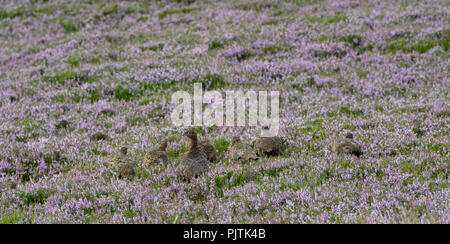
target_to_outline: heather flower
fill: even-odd
[[[448,27],[444,24],[448,18],[448,6],[442,1],[423,1],[412,4],[396,1],[346,1],[310,2],[303,3],[256,1],[220,1],[185,3],[149,3],[94,1],[50,1],[42,3],[3,1],[0,11],[0,223],[30,223],[450,223],[448,176],[448,125],[450,107],[448,100]],[[280,124],[279,137],[287,147],[277,157],[262,157],[250,163],[234,163],[227,158],[224,141],[237,135],[254,150],[260,128],[252,127],[206,127],[205,136],[217,150],[217,160],[204,174],[188,182],[177,179],[177,168],[189,149],[189,141],[181,136],[185,129],[171,125],[170,113],[177,105],[170,102],[173,91],[192,91],[192,83],[201,82],[206,90],[280,91]],[[108,163],[123,145],[127,147],[130,161],[135,162],[135,177],[130,181],[111,175]],[[156,148],[161,142],[159,138],[169,139],[166,151],[169,163],[143,169],[142,162],[149,148]],[[332,152],[332,144],[350,132],[365,152],[360,157]],[[12,181],[17,187],[7,187]]]

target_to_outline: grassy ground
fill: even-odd
[[[0,7],[0,172],[0,218],[0,223],[450,223],[449,158],[449,3],[445,1],[276,1],[95,1],[38,1],[26,4],[7,2]],[[188,183],[175,179],[175,168],[189,148],[188,140],[181,135],[184,129],[171,125],[170,114],[176,104],[171,104],[171,94],[181,90],[192,92],[194,82],[202,82],[206,90],[261,90],[280,91],[281,126],[279,135],[286,145],[283,155],[247,164],[232,163],[225,157],[232,135],[239,135],[249,144],[258,137],[259,127],[219,127],[199,128],[200,133],[214,142],[220,158],[206,175]],[[120,180],[108,174],[107,161],[126,145],[139,171],[133,181]],[[168,154],[172,163],[145,169],[141,165],[144,155],[164,138],[169,138]],[[365,152],[361,158],[331,153],[331,145],[351,131]],[[8,182],[15,182],[18,187],[6,191]],[[61,126],[62,119],[69,122],[67,126]]]

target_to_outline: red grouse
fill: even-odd
[[[197,136],[193,129],[191,129],[184,133],[185,137],[186,135],[190,140],[191,146],[189,151],[184,158],[180,163],[177,168],[177,175],[181,177],[182,179],[189,180],[193,178],[201,175],[208,171],[209,167],[208,166],[208,161],[204,153],[199,149]]]

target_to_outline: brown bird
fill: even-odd
[[[168,159],[166,151],[167,145],[167,140],[164,140],[158,148],[151,151],[146,154],[144,158],[143,165],[143,166],[147,168],[157,164],[166,164],[168,163]]]
[[[232,146],[229,148],[228,153],[228,157],[230,160],[237,161],[248,162],[251,160],[255,160],[259,159],[255,151],[249,146],[241,142],[239,135],[232,138]]]
[[[353,134],[351,133],[347,133],[344,139],[336,143],[332,146],[332,151],[335,152],[342,153],[353,154],[359,157],[360,156],[363,154],[361,148],[353,139]]]
[[[111,170],[111,173],[117,176],[122,179],[123,178],[131,180],[133,179],[135,174],[135,170],[133,162],[127,157],[127,147],[122,147],[120,150],[120,154],[117,156],[111,159],[110,163],[111,167],[110,172]]]
[[[281,150],[282,144],[281,139],[277,136],[273,136],[275,137],[262,137],[258,138],[255,142],[255,146],[257,150],[258,155],[261,156],[265,155],[270,156],[276,156],[281,154]],[[264,131],[270,129],[266,126],[263,127]]]
[[[215,162],[217,158],[217,153],[215,148],[211,141],[207,139],[202,139],[204,140],[199,140],[198,143],[199,150],[203,152],[206,156],[207,160],[210,162]]]
[[[204,153],[199,149],[198,144],[198,139],[196,134],[193,129],[191,129],[184,133],[185,137],[186,135],[190,140],[191,146],[189,151],[184,158],[180,163],[177,168],[177,175],[181,177],[182,179],[189,180],[193,178],[201,175],[208,171],[209,167],[208,165],[208,161]]]

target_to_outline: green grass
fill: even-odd
[[[133,96],[132,92],[127,88],[125,88],[120,85],[114,89],[114,94],[116,99],[124,101],[130,101]]]
[[[184,14],[192,13],[196,11],[200,10],[200,8],[182,8],[178,9],[174,9],[166,10],[158,14],[159,19],[162,19],[166,17],[167,16],[171,16],[171,15],[183,13]]]
[[[155,52],[163,49],[164,48],[164,44],[162,43],[158,43],[160,44],[157,44],[145,47],[140,47],[142,51],[146,51],[148,50],[153,51]]]
[[[348,20],[347,19],[347,17],[338,12],[335,16],[315,16],[307,15],[305,16],[306,20],[312,23],[316,23],[321,24],[326,26],[337,23]]]
[[[379,105],[374,105],[374,109],[379,112],[384,112],[384,110],[383,106]]]
[[[82,26],[81,22],[76,21],[71,19],[64,19],[64,18],[60,20],[59,23],[64,30],[68,33],[75,32],[79,31],[82,27]]]
[[[360,116],[364,114],[364,112],[362,110],[358,109],[354,110],[350,109],[351,108],[347,105],[342,105],[344,106],[339,107],[339,112],[345,114],[349,115]]]
[[[400,51],[404,53],[410,53],[415,52],[420,53],[424,53],[437,46],[442,47],[446,53],[449,49],[450,37],[450,29],[446,29],[446,30],[427,35],[424,39],[421,40],[413,41],[409,38],[400,38],[389,41],[386,45],[384,49],[381,46],[380,49],[384,54],[395,54]]]
[[[129,126],[133,126],[142,125],[147,123],[147,118],[143,117],[133,117],[131,118],[127,118],[127,123]]]
[[[316,51],[315,54],[316,57],[324,59],[324,58],[335,57],[341,58],[342,57],[346,55],[348,53],[344,50],[338,50],[326,51],[322,50],[320,51]]]
[[[12,213],[13,214],[8,215],[4,215],[0,220],[0,224],[12,224],[19,223],[23,221],[28,218],[29,218],[29,215],[22,212],[18,210],[17,210]]]
[[[355,72],[356,72],[359,78],[363,79],[367,77],[370,73],[370,71],[361,69],[359,68],[355,68]]]
[[[114,5],[106,7],[103,9],[102,10],[102,15],[105,16],[111,15],[118,14],[119,10],[119,6],[116,4],[114,4]]]
[[[167,152],[167,156],[170,158],[178,159],[182,157],[187,151],[187,147],[185,145],[181,145],[179,148],[175,149],[168,149]]]
[[[40,188],[33,192],[26,193],[19,191],[18,190],[17,196],[23,199],[23,203],[26,207],[27,206],[35,204],[44,204],[46,200],[50,195],[51,197],[52,192],[48,190]]]
[[[67,63],[71,65],[73,67],[78,67],[80,64],[81,58],[77,56],[72,56],[68,58]]]
[[[140,90],[136,92],[143,95],[145,91],[150,91],[154,92],[159,91],[164,91],[169,89],[173,89],[173,91],[177,91],[179,89],[173,86],[184,83],[186,81],[177,81],[173,80],[169,82],[153,83],[148,83],[144,82],[140,83]]]
[[[2,132],[25,147],[41,141],[39,139],[54,135],[58,139],[74,136],[79,139],[93,132],[79,126],[79,122],[95,120],[95,127],[110,137],[100,135],[77,151],[70,166],[60,171],[93,169],[97,158],[113,156],[107,154],[111,145],[113,148],[122,143],[134,143],[141,136],[150,141],[160,141],[148,132],[148,126],[157,126],[172,142],[167,151],[172,166],[155,167],[149,170],[139,168],[136,174],[137,180],[125,183],[133,186],[148,182],[146,179],[163,178],[143,187],[155,190],[161,204],[170,206],[181,200],[158,195],[166,191],[163,187],[172,187],[174,179],[163,172],[180,162],[189,149],[189,140],[178,132],[166,130],[168,107],[161,100],[170,98],[167,92],[181,89],[191,92],[193,82],[201,83],[211,91],[232,86],[238,77],[249,78],[243,89],[259,88],[267,75],[259,71],[259,62],[268,62],[274,69],[287,65],[286,77],[277,84],[265,84],[269,87],[274,86],[286,94],[285,114],[292,123],[283,128],[288,129],[282,140],[291,144],[279,158],[263,158],[250,164],[238,164],[225,158],[212,172],[221,171],[215,175],[209,174],[190,182],[175,182],[186,199],[197,203],[178,216],[163,216],[163,222],[197,222],[210,220],[205,215],[214,216],[214,210],[207,212],[203,203],[215,197],[219,204],[240,203],[245,207],[231,207],[245,212],[242,217],[236,211],[231,221],[239,221],[248,215],[261,222],[276,220],[288,222],[289,216],[297,211],[316,222],[324,212],[333,223],[345,222],[347,212],[336,216],[335,207],[342,203],[342,199],[323,196],[322,200],[312,199],[316,207],[298,199],[288,199],[294,202],[295,208],[281,208],[287,215],[277,216],[280,206],[276,203],[255,209],[255,203],[241,193],[241,187],[249,183],[250,194],[283,194],[303,190],[313,198],[321,194],[320,187],[338,191],[355,186],[355,191],[346,195],[350,203],[364,201],[362,204],[371,207],[386,196],[374,194],[367,199],[363,199],[358,190],[366,191],[370,185],[353,184],[370,179],[382,193],[392,187],[404,194],[415,183],[422,183],[427,189],[419,189],[419,195],[448,188],[448,167],[445,162],[449,147],[442,138],[448,137],[445,120],[450,117],[450,111],[430,112],[430,105],[405,106],[420,103],[420,97],[428,97],[431,105],[434,100],[445,98],[447,93],[441,89],[443,68],[439,58],[448,56],[449,28],[436,25],[442,13],[417,20],[385,22],[383,11],[373,19],[386,24],[382,32],[400,28],[406,34],[367,44],[373,31],[358,22],[355,30],[354,14],[370,14],[370,11],[351,7],[331,11],[320,1],[292,1],[287,5],[281,1],[279,5],[267,1],[234,1],[223,4],[228,11],[239,11],[239,19],[253,18],[249,22],[218,18],[218,22],[199,25],[198,18],[217,10],[198,1],[190,7],[188,0],[170,0],[171,9],[164,8],[166,3],[105,3],[95,0],[92,9],[83,10],[89,16],[78,15],[74,6],[49,2],[38,8],[39,4],[0,8],[2,34],[25,37],[43,31],[32,23],[48,20],[45,13],[64,11],[63,17],[55,17],[43,23],[52,25],[49,29],[68,34],[57,40],[43,43],[37,41],[30,47],[14,46],[13,41],[5,43],[5,56],[11,56],[22,49],[28,55],[60,48],[70,40],[86,40],[92,31],[96,32],[96,24],[113,23],[114,32],[105,32],[101,28],[98,41],[66,50],[59,59],[46,62],[39,59],[17,63],[20,66],[45,65],[45,73],[31,76],[31,87],[21,86],[19,81],[28,82],[26,74],[0,73],[0,83],[17,96],[12,100],[9,95],[1,101],[17,107],[28,99],[40,103],[43,92],[49,92],[49,98],[56,105],[52,121],[59,121],[64,118],[73,122],[74,127],[53,132],[55,125],[37,123],[36,119],[21,119]],[[52,193],[51,190],[37,189],[26,194],[18,190],[7,191],[6,196],[13,196],[11,203],[19,206],[16,212],[5,210],[0,217],[0,223],[33,222],[33,211],[51,203],[47,201],[49,194],[61,194],[66,200],[78,197],[63,193]],[[81,214],[90,214],[79,219],[82,223],[111,222],[110,215],[99,214],[104,211],[123,213],[126,222],[142,213],[123,206],[126,191],[110,195],[115,201],[112,206],[79,209]],[[354,131],[358,140],[369,153],[361,158],[331,153],[329,144],[345,131]],[[431,68],[423,87],[420,81],[398,85],[389,72],[403,69]],[[138,81],[124,78],[140,69],[176,70],[176,80]],[[206,133],[221,157],[227,152],[230,139],[216,127],[195,129],[203,140]],[[35,158],[32,153],[22,155],[27,148],[19,148],[14,156],[23,156],[23,167],[34,169],[41,160],[48,165],[67,162],[62,157],[50,154]],[[372,77],[380,78],[381,97],[369,97],[351,79],[367,80]],[[323,43],[324,50],[330,50],[336,43],[346,49],[332,49],[333,51],[317,50],[317,58],[292,56],[304,47],[290,44],[308,43]],[[96,118],[96,113],[84,112],[83,107],[93,107],[96,102],[105,100],[114,106],[116,112]],[[426,206],[415,206],[398,199],[401,206],[412,211],[407,214],[426,221],[430,215]],[[222,58],[219,51],[235,44],[247,49],[241,57]],[[415,129],[406,121],[414,114],[429,122]],[[47,181],[48,178],[25,171],[21,181]],[[185,54],[194,47],[207,46],[209,53],[195,57]],[[125,118],[127,127],[134,128],[115,134],[115,119]],[[431,55],[399,55],[400,58],[414,57],[400,61],[386,54],[412,53],[422,54],[432,49],[439,49]],[[350,218],[356,222],[368,221],[370,208]],[[276,42],[257,51],[252,46],[254,40]],[[175,21],[191,13],[196,20],[193,25]],[[140,161],[146,152],[132,147],[130,155]],[[85,192],[88,201],[95,202],[103,196],[97,192]],[[132,111],[129,106],[147,106],[153,109],[140,114]],[[417,135],[416,142],[401,140],[402,132]],[[321,85],[314,77],[326,77],[338,82]],[[395,183],[387,180],[392,173],[399,173],[401,180]],[[297,69],[290,65],[295,58],[306,62]],[[238,71],[236,61],[245,62],[250,68]],[[287,166],[266,167],[272,163],[293,161]],[[158,36],[144,22],[156,25]],[[124,14],[126,19],[138,22],[114,21]],[[110,184],[110,177],[104,182],[102,177],[96,179],[100,184]],[[346,211],[352,212],[354,205],[345,203]],[[128,48],[138,48],[136,58]],[[298,177],[296,182],[279,176]],[[66,111],[58,108],[65,103],[70,109]],[[4,58],[5,68],[13,63]],[[152,60],[152,65],[142,66],[145,61]],[[75,159],[84,155],[90,158],[86,160]],[[309,9],[299,9],[299,6],[311,5]],[[213,64],[218,68],[208,69],[204,67]],[[7,18],[21,18],[21,20],[8,21]],[[434,28],[434,33],[421,35]],[[16,172],[4,170],[8,176]],[[89,66],[89,73],[80,70]],[[374,123],[359,123],[363,119]],[[83,21],[91,26],[84,29]],[[384,217],[376,214],[375,221]],[[308,11],[309,15],[297,15]],[[90,60],[84,58],[87,52]],[[133,200],[124,203],[133,204]]]
[[[76,71],[72,70],[67,70],[69,71],[58,72],[53,76],[46,76],[42,77],[42,81],[44,82],[55,83],[65,84],[64,83],[69,80],[73,80],[77,79],[78,75],[78,74]]]
[[[250,52],[250,51],[246,49],[243,54],[237,57],[237,60],[240,62],[251,58],[255,56],[256,55]]]
[[[58,72],[56,72],[54,76],[44,76],[41,78],[42,82],[49,83],[70,84],[74,81],[81,83],[92,83],[98,80],[101,77],[95,76],[89,76],[88,73],[84,72],[78,72],[74,70],[71,69],[69,70]]]
[[[439,118],[446,118],[450,117],[450,111],[446,110],[445,110],[443,111],[442,111],[435,113],[435,116]]]
[[[223,191],[225,189],[229,189],[239,185],[242,185],[253,180],[254,180],[256,175],[250,174],[244,172],[237,174],[236,174],[232,172],[228,172],[225,174],[216,176],[214,180],[214,188],[218,197],[222,197],[224,196]]]
[[[362,39],[362,37],[361,35],[351,34],[352,35],[343,36],[338,39],[339,41],[347,43],[351,45],[352,46],[356,46],[360,44]]]
[[[204,78],[202,83],[205,85],[207,84],[209,85],[209,89],[213,90],[216,89],[223,88],[226,84],[224,77],[218,74],[206,74]]]
[[[263,48],[263,52],[266,54],[274,54],[279,52],[283,49],[279,46],[277,45],[274,45],[266,47]]]
[[[228,149],[230,143],[224,138],[220,138],[214,142],[214,145],[218,153],[221,154],[225,153]]]
[[[237,186],[246,184],[251,181],[257,182],[266,176],[272,177],[276,177],[284,170],[289,168],[289,165],[285,165],[283,166],[270,168],[268,169],[264,169],[261,167],[259,172],[255,172],[249,169],[244,169],[240,172],[228,172],[220,175],[216,175],[214,179],[214,188],[218,197],[223,197],[223,189],[230,189]]]
[[[224,47],[226,45],[226,41],[218,38],[216,38],[209,42],[208,47],[209,50],[219,49]]]
[[[26,11],[27,10],[25,6],[22,6],[15,10],[7,11],[6,9],[2,8],[0,8],[0,19],[10,18],[11,19],[15,19],[13,18],[24,16]]]
[[[89,95],[89,99],[91,103],[94,103],[100,100],[100,90],[98,89],[88,90]]]

